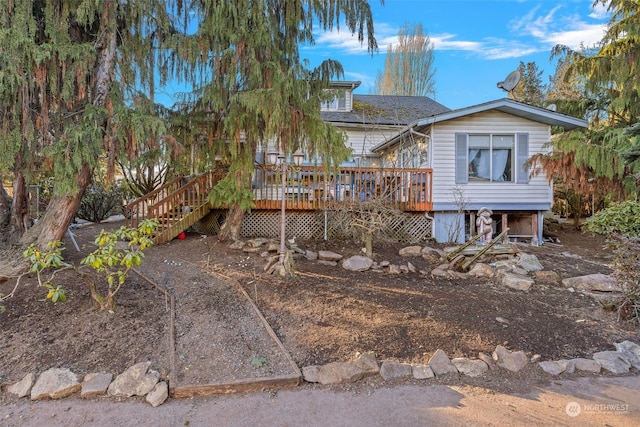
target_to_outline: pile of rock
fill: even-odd
[[[122,397],[145,396],[146,401],[155,407],[163,403],[168,397],[169,389],[166,381],[160,381],[160,374],[154,370],[149,370],[151,362],[141,362],[129,368],[112,381],[113,377],[111,373],[91,373],[86,375],[81,383],[79,382],[77,376],[67,368],[52,368],[37,376],[33,373],[26,374],[20,381],[9,386],[6,391],[19,397],[28,397],[32,400],[51,399],[60,399],[71,395],[79,391],[82,398],[92,398],[104,395],[115,397]]]
[[[392,275],[412,273],[418,273],[424,277],[437,277],[453,279],[464,279],[470,277],[480,277],[489,278],[506,287],[521,291],[527,291],[538,281],[546,283],[561,283],[571,292],[576,291],[595,298],[611,299],[623,291],[612,276],[601,274],[595,274],[569,278],[560,281],[560,277],[555,271],[545,270],[535,255],[522,252],[512,255],[504,255],[496,256],[497,260],[489,263],[479,262],[472,264],[468,272],[459,271],[457,258],[446,263],[446,250],[424,246],[415,245],[403,247],[399,251],[399,256],[408,260],[402,263],[393,263],[387,260],[377,262],[365,255],[356,255],[346,258],[341,254],[330,251],[317,251],[306,250],[292,244],[289,249],[297,257],[303,257],[308,260],[332,267],[340,266],[347,270],[360,272],[365,271],[385,272]],[[264,270],[268,272],[278,260],[278,256],[273,254],[279,250],[279,244],[267,238],[257,238],[244,241],[235,241],[230,248],[250,253],[255,253],[268,259]],[[417,262],[410,261],[417,258],[423,260],[430,264],[441,262],[435,268],[429,271],[417,267]],[[570,254],[560,254],[565,257]]]

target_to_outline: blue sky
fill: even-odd
[[[347,30],[316,34],[316,44],[303,49],[302,56],[308,58],[313,66],[328,58],[339,60],[343,64],[346,80],[355,80],[363,82],[355,93],[368,94],[378,72],[383,70],[387,46],[396,41],[399,27],[406,23],[422,25],[434,44],[436,92],[435,99],[449,108],[455,109],[505,97],[507,93],[496,87],[497,83],[518,67],[520,61],[535,62],[544,73],[543,82],[547,83],[555,68],[555,63],[549,59],[553,45],[561,44],[576,48],[595,45],[603,36],[609,16],[603,6],[592,8],[592,0],[387,0],[383,7],[378,0],[371,0],[379,51],[371,56]]]

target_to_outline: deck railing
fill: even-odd
[[[342,203],[375,200],[404,211],[431,211],[433,206],[432,199],[432,169],[394,169],[343,167],[328,172],[321,168],[306,166],[288,169],[286,179],[286,184],[283,188],[280,169],[261,165],[256,168],[252,181],[255,209],[280,209],[283,196],[287,210],[317,210],[334,208]],[[211,190],[223,176],[223,172],[213,171],[189,180],[181,177],[177,178],[151,193],[127,205],[125,209],[127,225],[135,228],[143,218],[155,218],[160,220],[164,229],[169,228],[166,235],[172,235],[187,222],[191,224],[205,215],[209,208],[207,197]]]
[[[252,183],[256,209],[279,209],[283,197],[285,197],[286,209],[314,210],[326,208],[342,202],[362,201],[375,199],[405,211],[432,211],[432,169],[397,169],[342,167],[335,171],[326,172],[321,168],[306,166],[287,170],[286,185],[283,189],[280,170],[266,166],[258,166]]]

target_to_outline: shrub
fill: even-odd
[[[66,291],[60,286],[55,286],[51,283],[56,273],[61,267],[72,268],[72,266],[63,262],[62,253],[65,249],[60,241],[50,241],[44,250],[39,250],[33,242],[23,253],[23,258],[27,259],[30,264],[30,272],[36,273],[39,286],[43,287],[47,289],[46,299],[55,303],[59,301],[63,302],[66,301]],[[51,276],[45,280],[42,276],[43,272],[48,269],[52,270]]]
[[[640,202],[636,200],[630,200],[614,204],[587,220],[585,226],[587,230],[608,236],[610,246],[614,254],[613,274],[617,282],[623,288],[623,295],[614,305],[618,312],[619,319],[626,320],[633,319],[640,324]]]
[[[99,291],[99,285],[88,276],[84,277],[90,288],[92,298],[96,301],[100,310],[112,312],[115,307],[115,297],[124,283],[130,270],[134,267],[140,265],[144,256],[144,251],[152,245],[152,236],[158,225],[154,220],[145,220],[140,223],[137,229],[124,226],[113,232],[102,230],[95,240],[98,248],[81,260],[81,264],[88,266],[93,269],[103,277],[106,287],[104,292]],[[118,244],[121,239],[128,242],[125,248]]]
[[[640,237],[632,237],[616,236],[610,239],[610,244],[614,254],[613,274],[617,282],[623,288],[623,295],[614,305],[618,312],[618,316],[619,320],[634,320],[640,325]]]
[[[102,183],[93,183],[87,190],[81,201],[77,214],[79,218],[92,222],[100,222],[108,218],[109,216],[122,213],[122,208],[125,196],[125,192],[122,186],[113,186],[107,189]]]
[[[597,213],[596,215],[588,219],[585,224],[585,228],[590,231],[605,235],[619,235],[627,237],[640,237],[640,201],[634,200],[628,200],[623,202],[612,204],[606,209]]]

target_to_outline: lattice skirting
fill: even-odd
[[[433,238],[432,231],[432,220],[423,214],[407,213],[399,216],[382,217],[382,230],[376,237],[380,239],[402,243],[421,243]],[[286,211],[286,239],[296,238],[301,239],[322,239],[325,235],[325,211]],[[242,238],[262,237],[275,238],[280,237],[280,210],[255,210],[244,216],[241,231]],[[330,240],[337,239],[361,239],[362,230],[352,225],[352,218],[350,212],[338,211],[326,211],[327,236]],[[193,227],[198,231],[207,234],[217,234],[224,221],[226,210],[213,210]]]

